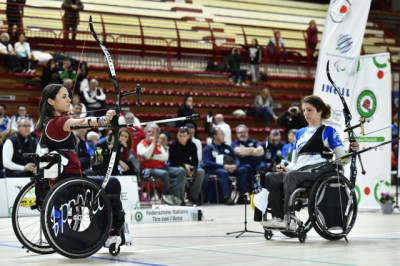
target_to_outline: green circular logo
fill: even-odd
[[[389,181],[381,180],[377,183],[376,184],[374,190],[374,195],[377,202],[379,202],[378,189],[379,188],[381,184],[383,184],[387,187],[390,188],[391,185]]]
[[[143,214],[139,211],[138,210],[135,214],[135,219],[138,223],[139,222],[143,219]]]
[[[361,192],[358,186],[356,185],[355,184],[355,189],[357,194],[356,198],[357,196],[357,204],[359,204],[361,200]]]
[[[375,94],[370,90],[365,90],[358,96],[357,103],[357,110],[360,115],[367,118],[372,116],[375,113],[377,105],[377,102]]]

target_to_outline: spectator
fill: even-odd
[[[24,33],[19,34],[19,41],[15,43],[15,51],[17,56],[18,56],[20,63],[22,63],[23,67],[23,73],[28,73],[28,74],[32,73],[32,74],[36,72],[35,67],[37,61],[31,53],[30,46],[28,42],[26,42],[26,37]]]
[[[65,31],[64,35],[64,39],[68,39],[69,37],[69,31],[72,31],[72,40],[75,40],[76,36],[77,27],[80,21],[79,12],[83,10],[84,6],[80,0],[64,0],[63,5],[62,3],[62,8],[65,9],[64,19]]]
[[[283,39],[282,40],[280,31],[275,31],[274,34],[275,35],[271,37],[267,47],[269,47],[268,52],[270,54],[279,54],[281,53],[286,55],[287,53],[286,48],[285,50]]]
[[[258,40],[256,39],[252,39],[252,41],[251,46],[240,45],[242,47],[249,51],[250,57],[250,69],[252,81],[252,85],[258,85],[259,81],[259,66],[261,62],[262,56],[262,51],[260,47],[258,45]]]
[[[84,88],[85,88],[89,87],[89,83],[87,79],[88,74],[88,70],[87,63],[82,61],[77,71],[75,88],[73,89],[77,88],[78,89],[74,92],[81,96],[81,99],[83,99],[83,94]]]
[[[109,137],[108,135],[104,138],[99,140],[97,144],[98,149],[96,150],[101,150],[102,159],[102,164],[98,170],[97,168],[97,173],[101,175],[104,175],[107,169],[109,162],[111,154],[111,149],[115,140],[113,135],[110,143],[109,141]],[[117,149],[114,166],[112,170],[112,175],[120,175],[121,173],[119,169],[119,163],[118,163],[121,159],[122,147],[120,143],[119,148],[120,149]],[[109,134],[113,133],[111,132],[107,134]],[[96,171],[95,169],[92,170]]]
[[[311,20],[309,23],[309,27],[307,29],[307,45],[311,56],[313,56],[314,51],[318,42],[318,32],[315,20]]]
[[[80,108],[80,111],[78,119],[79,118],[85,118],[87,115],[87,110],[85,104],[81,103],[80,95],[78,94],[73,94],[72,99],[72,104],[70,106],[70,110],[71,114],[73,114],[77,112],[72,109],[77,106],[81,107]]]
[[[172,138],[172,136],[170,132],[166,130],[160,133],[158,140],[159,144],[161,144],[167,153],[169,153],[169,144]]]
[[[82,112],[82,107],[79,105],[72,105],[69,107],[72,107],[72,111],[70,108],[71,117],[75,119],[80,119],[80,116]]]
[[[237,85],[238,86],[240,85],[245,86],[247,71],[243,69],[240,68],[240,65],[242,61],[243,61],[238,48],[234,47],[231,50],[231,52],[228,57],[229,71],[232,73],[233,77],[233,83]]]
[[[58,73],[58,70],[54,59],[51,59],[47,62],[46,67],[44,67],[42,71],[41,82],[41,87],[43,88],[49,84],[53,84],[61,82],[60,81]]]
[[[1,103],[0,104],[0,137],[1,137],[4,131],[8,128],[8,124],[10,123],[10,119],[6,114],[6,110],[7,108],[5,104]]]
[[[200,140],[196,138],[195,137],[195,126],[194,128],[193,124],[186,124],[185,126],[187,127],[189,132],[190,138],[191,141],[196,145],[197,151],[198,161],[201,162],[202,158],[202,145]]]
[[[22,31],[22,25],[23,9],[26,2],[26,0],[7,0],[6,14],[7,18],[8,30],[8,34],[13,37],[18,36],[20,31]],[[16,26],[16,31],[14,36],[13,32],[13,27]]]
[[[224,133],[224,141],[227,146],[231,145],[232,141],[231,130],[230,126],[226,123],[224,122],[224,118],[222,114],[216,114],[214,118],[215,121],[215,125],[213,126],[221,128]]]
[[[70,59],[66,58],[64,58],[62,62],[63,62],[61,67],[59,67],[58,71],[59,79],[62,80],[67,79],[71,79],[73,83],[74,82],[76,78],[76,72],[72,66],[71,67],[71,63]]]
[[[224,133],[222,129],[218,127],[214,127],[212,131],[212,135],[213,139],[212,143],[206,146],[203,150],[203,165],[205,170],[208,175],[218,175],[220,179],[220,185],[222,192],[223,200],[226,205],[235,205],[234,201],[231,199],[230,194],[231,192],[229,186],[229,175],[237,176],[238,180],[240,194],[244,194],[246,192],[246,188],[241,185],[245,184],[247,176],[247,169],[244,167],[238,167],[240,163],[232,148],[224,143]]]
[[[86,142],[85,137],[87,131],[84,129],[79,129],[73,132],[75,137],[76,142],[75,143],[75,150],[83,169],[85,169],[85,170],[90,168],[90,155],[87,149],[87,145],[88,146]]]
[[[3,146],[6,140],[15,135],[17,133],[12,130],[8,129],[6,129],[3,133],[0,138],[0,178],[4,178],[4,174],[3,169],[4,171],[3,160]]]
[[[254,104],[256,115],[263,118],[267,129],[268,131],[270,128],[270,124],[271,118],[277,119],[277,117],[274,112],[273,109],[273,100],[270,94],[270,93],[269,89],[265,88],[260,92],[260,94],[255,97]]]
[[[271,171],[275,171],[275,166],[280,164],[282,159],[282,150],[285,143],[281,140],[281,136],[279,130],[275,129],[270,132],[269,138],[261,144],[264,150],[264,162],[266,163],[264,167],[264,171],[267,172]]]
[[[289,164],[291,162],[293,145],[295,140],[297,129],[291,129],[288,133],[288,143],[283,146],[282,151],[282,155],[283,159],[281,163],[281,164],[283,163],[285,165]]]
[[[189,131],[187,127],[180,127],[177,134],[177,140],[173,141],[170,146],[169,153],[169,165],[173,167],[180,167],[186,170],[186,176],[194,178],[193,179],[192,185],[187,199],[197,205],[201,205],[200,194],[204,178],[204,169],[198,168],[199,162],[197,155],[197,150],[196,146],[190,139]],[[185,184],[182,187],[182,195],[184,195]]]
[[[7,66],[11,71],[16,72],[20,72],[19,61],[19,59],[15,53],[15,52],[12,46],[9,42],[10,41],[10,37],[8,33],[4,32],[0,35],[0,62],[2,61],[6,63]]]
[[[130,124],[139,125],[140,123],[140,121],[132,112],[128,111],[127,111],[124,113],[125,114],[120,116],[118,121],[120,125],[123,124]]]
[[[236,127],[237,138],[231,145],[231,147],[238,158],[240,163],[239,167],[245,167],[247,170],[247,179],[242,180],[243,184],[239,184],[239,186],[244,187],[246,192],[249,184],[251,186],[255,171],[262,169],[264,165],[262,159],[263,154],[264,156],[264,151],[262,147],[257,140],[249,138],[248,128],[245,124],[241,124]],[[243,194],[239,196],[237,203],[246,203],[246,201]]]
[[[88,116],[91,116],[97,112],[95,111],[103,108],[105,99],[106,99],[106,95],[104,93],[102,88],[98,87],[99,82],[95,79],[91,79],[89,85],[89,87],[84,90],[84,94],[85,100],[87,104],[87,109],[89,113]]]
[[[98,133],[94,131],[91,131],[87,133],[86,139],[88,152],[91,157],[96,150],[97,150],[96,146],[97,146],[99,138],[99,134]]]
[[[168,159],[168,154],[163,147],[163,146],[158,143],[158,139],[160,132],[159,127],[155,124],[148,124],[144,130],[146,138],[139,143],[137,147],[137,153],[141,162],[141,168],[147,173],[157,179],[161,179],[163,189],[163,193],[162,197],[165,202],[171,205],[181,205],[180,194],[185,178],[186,173],[184,169],[175,167],[169,167],[165,164]],[[170,179],[175,178],[172,188],[170,188]]]
[[[277,123],[285,128],[286,135],[285,133],[286,142],[288,142],[288,132],[292,129],[299,129],[307,126],[308,124],[301,110],[300,109],[300,104],[297,102],[293,102],[290,106],[288,110],[284,111],[277,119]]]
[[[64,79],[63,80],[63,85],[68,91],[72,93],[73,85],[73,83],[71,79],[67,78],[66,78]]]
[[[194,114],[193,101],[193,97],[191,96],[186,96],[184,99],[184,103],[181,105],[180,105],[178,110],[177,117],[185,117],[190,116]],[[189,121],[184,121],[178,124],[179,127],[184,125],[185,124],[190,123],[194,125],[197,133],[197,124],[194,120],[187,120]],[[196,133],[196,138],[197,136],[197,134]]]
[[[30,128],[30,132],[33,132],[34,130],[34,125],[33,120],[27,113],[26,107],[24,104],[20,104],[18,107],[18,113],[13,115],[10,120],[10,123],[8,124],[8,128],[13,130],[16,132],[18,131],[18,127],[19,123],[22,119],[27,119],[30,123],[31,127]]]
[[[124,128],[120,130],[119,135],[119,141],[121,145],[121,156],[119,162],[119,163],[121,174],[126,175],[134,175],[135,173],[133,164],[130,160],[130,158],[132,150],[132,137],[131,133],[128,129]]]
[[[5,169],[5,173],[7,177],[22,177],[33,176],[36,174],[37,170],[32,158],[24,158],[23,155],[25,153],[35,153],[38,145],[37,139],[30,136],[30,128],[32,128],[31,120],[23,118],[18,121],[17,135],[11,137],[5,141],[3,148],[2,155],[3,161],[3,165]]]

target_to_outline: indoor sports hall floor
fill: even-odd
[[[328,241],[320,237],[314,230],[310,231],[305,243],[301,243],[296,239],[290,239],[285,237],[277,231],[271,240],[266,240],[262,234],[245,233],[242,237],[227,236],[226,232],[241,230],[244,228],[244,206],[207,205],[202,207],[205,218],[202,222],[183,222],[156,224],[130,224],[130,229],[134,237],[134,242],[132,246],[122,246],[120,255],[114,257],[109,254],[107,249],[103,248],[96,254],[90,258],[74,260],[69,259],[57,254],[47,255],[40,255],[23,250],[13,232],[10,218],[0,218],[0,266],[45,265],[57,266],[68,265],[206,265],[343,265],[400,265],[400,212],[397,208],[392,215],[385,215],[378,211],[359,211],[355,226],[348,236],[349,244],[343,240],[337,241]],[[253,211],[248,209],[248,229],[263,232],[262,227],[253,221]]]

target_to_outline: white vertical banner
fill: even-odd
[[[360,129],[354,130],[357,135],[357,141],[360,143],[360,150],[374,146],[391,139],[391,93],[392,89],[390,57],[389,53],[382,53],[363,56],[359,58],[358,66],[355,78],[354,96],[352,100],[349,104],[350,111],[353,116],[352,125],[359,123],[359,117],[364,117],[368,122],[364,125],[365,132],[365,136],[359,135]],[[370,208],[380,207],[378,202],[382,192],[386,193],[390,191],[391,174],[391,144],[388,144],[361,154],[361,158],[366,172],[366,174],[362,176],[359,160],[357,160],[357,165],[358,173],[356,183],[357,198],[359,202],[359,207]]]
[[[340,89],[346,101],[350,101],[354,92],[354,77],[357,66],[357,60],[360,53],[362,43],[369,11],[371,0],[332,0],[327,12],[325,25],[320,47],[314,87],[314,95],[320,96],[323,100],[331,105],[332,109],[332,118],[328,121],[328,125],[335,127],[339,132],[343,132],[344,126],[343,106],[335,90],[328,80],[326,70],[327,62],[330,61],[330,73],[333,80]]]

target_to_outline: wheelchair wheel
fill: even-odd
[[[62,255],[71,258],[84,258],[90,256],[95,253],[102,247],[110,233],[112,222],[112,208],[109,200],[105,193],[102,193],[95,204],[94,199],[100,188],[94,181],[85,178],[83,179],[71,178],[62,181],[55,185],[45,199],[41,216],[42,227],[47,240],[56,251]],[[90,213],[90,209],[93,205],[92,213]]]
[[[43,233],[40,222],[40,213],[41,207],[36,205],[37,203],[35,189],[35,183],[32,181],[22,188],[15,200],[12,211],[12,223],[14,232],[21,244],[30,251],[41,254],[50,254],[56,252],[47,241]]]
[[[350,194],[351,184],[349,180],[341,174],[338,176],[336,172],[331,172],[325,174],[317,180],[313,186],[310,195],[309,214],[313,228],[316,230],[319,235],[328,240],[338,240],[346,236],[354,226],[357,215],[357,201],[355,193]],[[344,220],[345,212],[349,202],[350,200],[350,206],[347,221]]]

